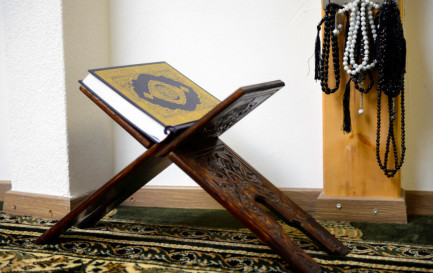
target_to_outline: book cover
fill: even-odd
[[[165,62],[160,63],[142,64],[110,68],[89,70],[90,74],[91,73],[120,95],[137,107],[149,115],[163,126],[178,126],[198,120],[219,103],[219,100],[214,97]]]

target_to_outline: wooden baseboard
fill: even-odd
[[[330,220],[341,221],[364,222],[402,223],[407,223],[407,211],[404,193],[401,198],[377,198],[355,197],[334,197],[325,196],[322,192],[317,199],[316,204],[316,211],[315,218],[318,220]]]
[[[142,188],[135,193],[120,205],[125,206],[154,207],[173,208],[212,209],[223,209],[223,207],[202,189],[198,187],[172,187],[168,186],[157,187],[147,186]]]
[[[2,202],[4,201],[5,193],[11,189],[11,181],[0,180],[0,202]]]
[[[433,215],[433,192],[423,191],[406,191],[406,197],[407,211],[409,215],[429,216]]]
[[[3,208],[3,211],[10,214],[23,215],[59,220],[81,202],[87,196],[83,196],[75,198],[62,197],[46,195],[25,193],[10,190],[5,193]]]
[[[207,209],[222,209],[224,208],[201,188],[197,187],[153,187],[145,186],[121,204],[127,206],[159,207],[172,208],[184,208]],[[315,210],[315,202],[322,189],[290,189],[286,188],[281,190],[304,210],[311,214],[313,214]]]
[[[164,187],[146,186],[138,191],[122,204],[128,206],[158,207],[171,208],[219,209],[224,209],[202,189],[198,187],[172,187],[168,186]],[[82,201],[86,196],[75,198],[58,197],[45,195],[31,194],[13,191],[10,191],[10,181],[0,181],[0,201],[4,201],[4,211],[13,214],[28,215],[52,219],[59,219]],[[327,207],[334,209],[337,203],[333,199],[330,204],[324,204],[320,201],[315,203],[323,189],[314,189],[282,188],[281,190],[290,198],[303,209],[310,214],[317,217],[316,212]],[[433,192],[421,191],[406,191],[406,197],[407,215],[433,215]],[[379,213],[374,216],[373,221],[380,220],[381,212],[387,211],[384,209],[378,209]],[[354,221],[361,221],[362,217],[354,214],[349,216],[356,218]],[[402,203],[397,202],[399,210],[403,211]],[[373,207],[367,211],[373,214]],[[364,208],[364,203],[357,205]],[[330,218],[322,217],[322,219],[330,220]],[[343,220],[349,220],[347,217]],[[343,204],[346,209],[347,205]]]

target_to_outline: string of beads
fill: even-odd
[[[349,10],[351,11],[350,24],[347,39],[348,42],[344,51],[343,62],[344,70],[350,75],[354,75],[372,68],[376,65],[376,61],[374,60],[369,64],[369,40],[368,29],[370,28],[374,41],[377,36],[374,22],[372,9],[376,7],[376,10],[379,6],[371,1],[367,0],[355,0],[355,1],[347,4],[337,12],[341,14]],[[360,63],[356,63],[355,53],[355,49],[359,32],[361,32],[363,46],[360,48],[362,59]]]
[[[322,24],[324,23],[323,47],[321,56],[317,58],[317,39],[316,42],[316,69],[319,69],[318,78],[320,80],[322,91],[327,94],[333,93],[339,89],[340,82],[339,51],[338,40],[337,36],[333,34],[335,30],[335,17],[337,10],[342,6],[335,4],[328,4],[325,11],[325,15],[317,27],[319,33]],[[331,45],[332,43],[332,55],[334,72],[335,80],[335,88],[330,88],[328,83],[329,65],[328,63]]]
[[[346,14],[348,21],[346,25],[346,41],[341,64],[350,77],[343,98],[344,118],[343,129],[346,133],[351,131],[349,104],[350,92],[350,81],[354,81],[354,87],[361,92],[360,108],[358,112],[361,116],[364,112],[363,105],[363,94],[369,92],[375,84],[372,71],[377,67],[378,77],[377,123],[376,140],[376,156],[378,164],[387,177],[393,177],[403,165],[406,150],[405,141],[405,115],[404,92],[404,81],[406,50],[406,45],[400,18],[400,12],[396,3],[392,0],[386,0],[374,19],[373,9],[379,9],[379,5],[369,0],[356,0],[343,6],[331,3],[326,6],[325,14],[318,26],[318,36],[316,40],[316,79],[320,79],[323,93],[332,94],[339,89],[340,80],[338,36],[343,27],[341,20],[342,13]],[[388,97],[388,133],[386,138],[384,159],[382,160],[380,153],[382,118],[381,108],[382,92]],[[399,151],[395,135],[397,115],[395,104],[396,99],[400,94],[401,124],[401,146]],[[328,76],[330,64],[328,64],[331,45],[336,87],[330,88],[328,82]],[[320,57],[319,32],[323,23],[325,24],[324,33],[323,49]],[[365,88],[364,81],[369,77],[369,85]],[[393,164],[390,156],[393,152]]]
[[[384,172],[387,177],[393,177],[402,166],[404,161],[406,148],[405,143],[405,120],[404,87],[405,60],[406,58],[406,44],[403,33],[403,29],[400,18],[400,13],[397,4],[393,1],[386,1],[383,5],[378,15],[380,26],[378,30],[378,36],[376,41],[378,70],[378,86],[377,119],[376,146],[376,155],[379,166]],[[381,113],[381,97],[382,91],[388,98],[388,106],[389,124],[384,156],[383,162],[380,155]],[[400,157],[397,149],[397,145],[395,135],[395,124],[397,112],[395,109],[395,101],[398,95],[400,95],[400,102],[401,116],[400,120],[401,124]],[[394,167],[388,167],[388,162],[391,144],[394,157]]]

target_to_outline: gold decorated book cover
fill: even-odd
[[[162,142],[169,134],[178,132],[188,127],[201,118],[219,103],[217,99],[165,62],[142,64],[96,69],[92,69],[85,79],[79,82],[90,92],[117,114],[154,142]]]
[[[95,76],[104,82],[121,95],[135,105],[146,112],[164,126],[175,126],[195,121],[199,119],[218,104],[218,100],[186,77],[165,62],[157,63],[136,65],[103,69],[90,70]]]

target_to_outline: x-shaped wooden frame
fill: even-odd
[[[284,233],[283,229],[273,217],[258,205],[263,205],[280,217],[288,224],[299,229],[326,251],[333,254],[346,255],[350,250],[339,241],[256,170],[219,139],[219,136],[285,85],[280,81],[274,81],[240,88],[201,119],[180,134],[171,136],[161,143],[154,143],[111,109],[82,85],[79,89],[135,138],[148,150],[43,234],[35,243],[42,244],[55,240],[72,225],[82,228],[91,227],[110,211],[118,206],[173,162],[193,179],[217,201],[282,257],[298,272],[321,272],[320,266]]]

